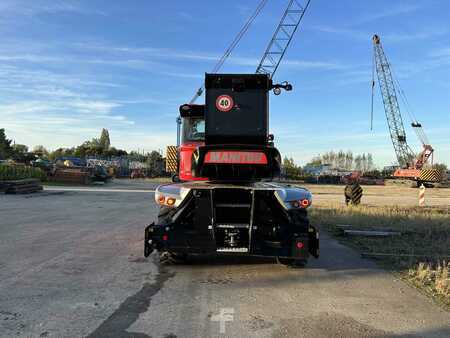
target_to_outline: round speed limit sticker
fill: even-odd
[[[220,111],[226,112],[230,111],[233,107],[234,106],[234,102],[231,96],[227,95],[221,95],[217,97],[216,102],[216,108]]]

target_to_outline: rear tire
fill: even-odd
[[[160,262],[161,264],[170,265],[175,265],[184,264],[187,262],[188,256],[187,254],[173,253],[174,252],[164,251],[160,253]]]

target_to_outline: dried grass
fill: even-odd
[[[450,264],[444,261],[439,263],[434,267],[429,263],[425,263],[421,262],[416,266],[410,269],[408,275],[410,281],[419,286],[425,289],[429,292],[441,298],[448,305],[450,305]]]
[[[443,207],[431,207],[427,208],[388,206],[368,206],[348,207],[340,205],[331,205],[326,207],[317,207],[310,210],[310,216],[312,223],[326,228],[334,235],[341,236],[343,231],[335,226],[341,224],[351,225],[358,229],[375,229],[379,230],[388,229],[400,231],[403,235],[382,238],[364,237],[341,238],[348,243],[362,251],[373,253],[388,253],[387,257],[381,258],[380,263],[400,273],[407,279],[441,300],[450,308],[450,279],[449,275],[450,267],[448,260],[450,253],[450,209]]]

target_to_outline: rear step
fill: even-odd
[[[216,228],[232,228],[230,229],[239,228],[248,228],[251,226],[248,224],[232,223],[234,224],[216,224]]]
[[[240,252],[238,253],[248,252],[249,250],[248,248],[244,247],[238,247],[234,248],[228,247],[226,248],[217,248],[216,252]]]

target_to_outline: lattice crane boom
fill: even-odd
[[[304,5],[298,0],[290,0],[274,33],[256,70],[256,73],[265,74],[272,78],[275,73],[289,46],[294,35],[298,28],[301,21],[309,6],[311,0],[304,1]],[[253,13],[246,22],[212,70],[211,73],[217,73],[221,68],[227,59],[232,53],[266,4],[268,0],[261,0]],[[204,86],[200,86],[189,103],[192,104],[201,96],[204,90]]]
[[[290,0],[286,9],[274,33],[256,70],[256,73],[265,74],[272,78],[275,73],[289,46],[294,35],[297,30],[302,19],[310,4],[310,0],[305,1],[303,6],[298,0]]]
[[[416,157],[407,142],[405,129],[397,97],[396,88],[392,74],[390,65],[384,52],[380,39],[378,35],[373,35],[374,57],[374,65],[377,75],[389,129],[391,138],[399,165],[406,168],[412,166]]]

